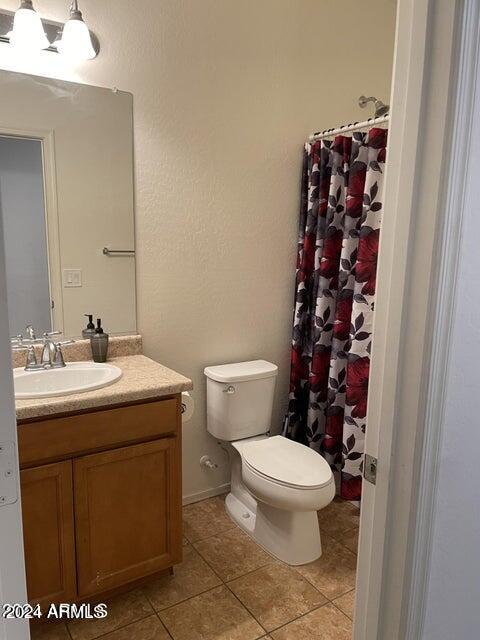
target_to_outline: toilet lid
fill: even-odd
[[[272,437],[246,443],[241,452],[244,460],[253,470],[279,483],[296,487],[311,488],[317,488],[332,482],[332,472],[327,462],[319,453],[304,445],[293,441],[281,436]]]

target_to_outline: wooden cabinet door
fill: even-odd
[[[61,602],[73,600],[76,595],[76,582],[72,474],[72,461],[67,461],[23,470],[20,472],[23,527],[28,597],[30,602],[39,602],[43,607],[52,602]]]
[[[90,455],[74,460],[74,483],[78,585],[79,595],[84,596],[107,590],[169,567],[181,560],[181,493],[179,439],[165,438],[160,440]]]

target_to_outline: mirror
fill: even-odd
[[[84,313],[100,317],[105,330],[111,334],[136,333],[133,185],[133,102],[130,93],[4,71],[0,75],[1,94],[0,129],[0,215],[3,225],[6,259],[7,293],[11,336],[23,333],[27,324],[34,325],[38,337],[43,331],[60,330],[68,337],[79,337],[87,322]]]

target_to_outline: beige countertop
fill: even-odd
[[[16,410],[17,420],[22,420],[45,416],[51,416],[94,408],[120,404],[169,395],[191,390],[193,386],[191,380],[160,364],[142,355],[130,355],[108,359],[108,361],[122,369],[122,377],[115,383],[104,388],[88,392],[48,398],[16,400]]]

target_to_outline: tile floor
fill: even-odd
[[[309,565],[292,568],[272,558],[234,525],[225,513],[223,497],[216,497],[184,507],[184,561],[176,567],[174,576],[166,576],[146,586],[109,600],[109,615],[105,620],[71,622],[67,625],[45,623],[33,626],[31,640],[185,640],[351,640],[359,517],[359,510],[349,503],[336,499],[319,514],[323,545],[323,557]]]

